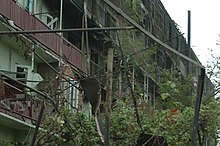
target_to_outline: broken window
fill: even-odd
[[[28,72],[28,67],[21,66],[17,66],[16,69],[16,79],[24,83],[26,83],[27,76]]]

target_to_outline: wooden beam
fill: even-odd
[[[200,108],[202,100],[203,91],[204,87],[205,73],[205,69],[201,69],[199,78],[198,79],[197,90],[197,94],[195,106],[194,115],[194,120],[191,136],[190,146],[196,146],[196,137],[198,125],[199,117]]]
[[[112,96],[112,88],[113,78],[112,80],[113,72],[113,48],[111,47],[109,48],[108,48],[107,65],[107,74],[106,91],[106,95],[105,112],[105,118],[106,116],[105,125],[105,133],[104,142],[104,146],[109,146],[110,130],[110,118],[111,112]]]

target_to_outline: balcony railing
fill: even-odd
[[[33,34],[33,38],[47,48],[48,48],[52,51],[58,55],[60,55],[60,49],[62,48],[63,55],[65,56],[68,62],[74,66],[82,71],[84,71],[83,58],[83,53],[77,48],[75,46],[64,39],[61,42],[61,38],[58,34],[54,33],[48,33],[46,34]],[[14,0],[0,0],[0,14],[7,18],[8,19],[13,20],[15,24],[24,30],[48,30],[49,28],[38,19],[34,16],[30,15],[26,10],[18,6]]]
[[[8,80],[0,80],[0,112],[4,113],[21,120],[30,123],[35,123],[36,121],[37,114],[39,113],[40,107],[40,101],[33,100],[32,96],[26,93],[24,88],[23,90],[21,86],[16,85],[16,83],[12,81]]]

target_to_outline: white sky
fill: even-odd
[[[207,59],[211,59],[210,52],[209,50],[208,52],[208,48],[213,49],[213,51],[216,55],[220,55],[220,46],[216,46],[216,40],[220,39],[219,35],[220,33],[220,0],[209,0],[211,1],[203,0],[161,0],[161,1],[171,17],[180,27],[181,31],[187,39],[187,22],[188,10],[192,11],[191,12],[191,45],[194,51],[204,66],[205,66],[207,62]]]

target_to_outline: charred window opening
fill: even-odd
[[[25,67],[17,66],[16,71],[16,79],[21,80],[24,84],[27,77],[28,69],[29,68]]]

